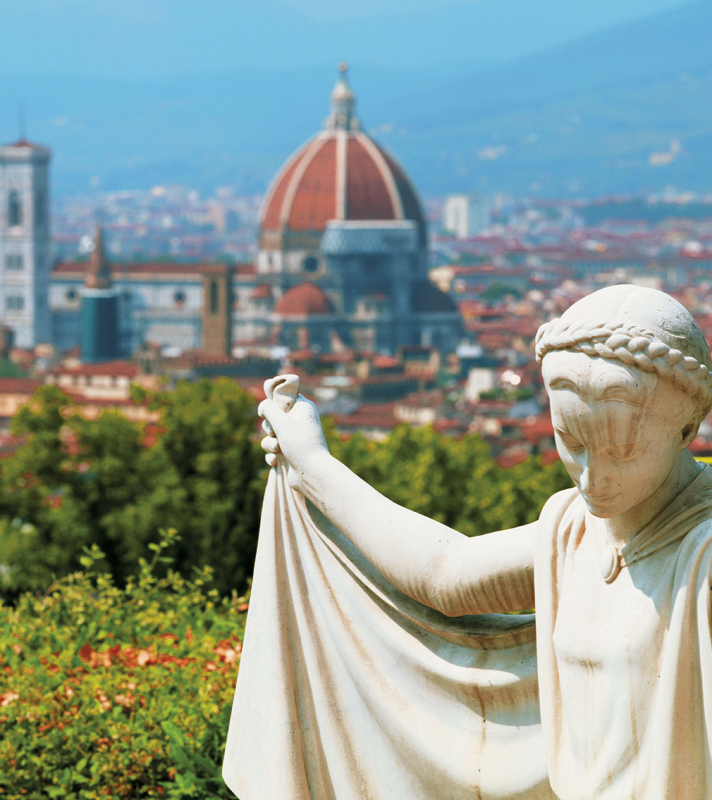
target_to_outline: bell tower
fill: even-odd
[[[15,331],[15,342],[18,347],[31,348],[40,343],[49,342],[51,338],[48,290],[50,268],[49,185],[50,150],[22,139],[12,144],[0,147],[0,320]]]

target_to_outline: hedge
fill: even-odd
[[[164,579],[154,575],[157,565],[166,561],[165,550],[180,538],[171,530],[164,532],[150,563],[142,558],[138,575],[120,590],[109,575],[94,573],[92,567],[104,557],[96,547],[85,552],[82,571],[60,579],[42,595],[23,594],[14,607],[1,606],[0,653],[0,795],[4,798],[64,798],[68,800],[88,800],[96,798],[233,798],[220,774],[247,606],[246,597],[219,598],[217,590],[209,589],[210,567],[197,572],[189,581],[170,569]]]

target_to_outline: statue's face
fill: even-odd
[[[557,448],[563,462],[591,512],[600,518],[613,518],[630,511],[650,497],[663,483],[670,473],[681,450],[681,431],[690,420],[691,408],[690,399],[670,382],[618,362],[571,351],[556,351],[546,355],[543,362],[543,374],[549,395]]]

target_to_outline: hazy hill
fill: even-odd
[[[708,45],[712,24],[712,3],[702,0],[595,34],[541,53],[495,67],[471,62],[469,67],[383,69],[353,64],[351,77],[364,123],[402,161],[423,193],[469,190],[541,191],[549,194],[623,192],[672,184],[693,188],[712,188],[712,51]],[[103,188],[129,188],[174,181],[208,189],[221,184],[236,184],[245,191],[260,190],[291,151],[319,128],[328,111],[328,96],[335,78],[334,64],[322,67],[287,70],[243,69],[208,76],[121,81],[60,77],[18,76],[0,81],[0,105],[7,111],[23,96],[27,103],[31,137],[54,148],[54,185],[60,193],[84,189],[95,174]]]
[[[712,138],[712,50],[708,44],[712,29],[712,5],[705,0],[584,38],[541,54],[449,81],[391,106],[392,131],[381,137],[408,162],[415,174],[424,174],[428,186],[440,191],[456,184],[461,188],[504,185],[521,190],[534,181],[553,192],[560,192],[568,185],[577,185],[584,191],[625,191],[668,183],[712,188],[710,165]],[[670,151],[672,141],[680,140],[680,153],[667,165],[649,166],[650,153]],[[435,145],[430,155],[425,152],[429,144]]]

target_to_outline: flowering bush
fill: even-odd
[[[169,529],[158,544],[149,545],[155,553],[150,563],[141,558],[138,576],[129,578],[124,589],[118,588],[110,576],[92,571],[104,557],[95,545],[82,558],[83,571],[58,580],[42,595],[22,594],[14,608],[0,605],[0,795],[4,798],[63,798],[67,800],[90,800],[94,798],[231,798],[220,774],[247,606],[246,598],[220,598],[216,589],[208,589],[212,570],[205,568],[188,581],[169,568],[166,577],[155,576],[156,566],[167,561],[165,553],[180,537]]]

